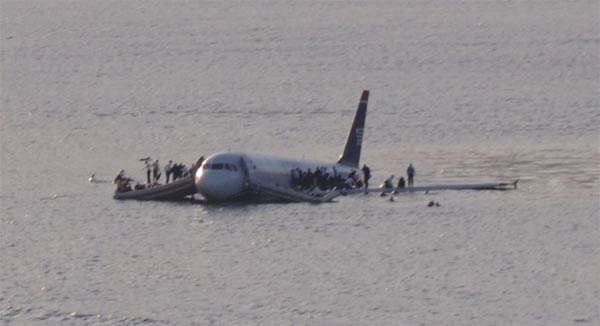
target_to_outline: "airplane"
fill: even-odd
[[[292,185],[292,170],[297,169],[304,172],[308,170],[315,171],[317,167],[325,168],[344,179],[353,173],[358,173],[359,164],[363,140],[369,94],[369,90],[363,90],[342,154],[336,162],[320,162],[297,159],[285,158],[262,154],[245,152],[224,152],[213,154],[206,158],[199,167],[193,167],[191,175],[166,184],[133,191],[116,191],[113,198],[121,200],[126,199],[149,200],[181,200],[199,193],[208,202],[223,202],[248,200],[262,202],[280,201],[321,203],[332,201],[336,196],[360,193],[377,192],[404,193],[423,192],[427,193],[434,190],[501,190],[516,189],[518,180],[508,183],[459,184],[441,185],[429,185],[399,189],[382,187],[367,189],[363,188],[341,189],[335,188],[327,192],[313,193],[296,190]],[[145,158],[141,161],[150,160]]]
[[[322,196],[314,196],[291,189],[292,175],[291,171],[297,168],[303,171],[314,171],[318,167],[326,167],[333,170],[343,178],[358,170],[363,139],[369,94],[369,90],[363,90],[342,154],[336,162],[319,162],[300,159],[293,159],[255,153],[241,152],[224,152],[211,155],[205,160],[195,174],[194,181],[197,191],[208,201],[221,202],[245,199],[251,199],[268,201],[273,200],[320,202],[329,201],[341,193],[337,191],[332,191]]]

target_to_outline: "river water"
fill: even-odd
[[[600,78],[599,1],[226,1],[51,1],[1,1],[1,97],[0,142],[0,323],[10,325],[597,325],[600,321]],[[87,182],[91,174],[108,182],[121,167],[139,180],[144,177],[139,158],[147,156],[190,164],[200,156],[224,150],[244,150],[333,162],[340,153],[362,89],[371,89],[362,160],[372,167],[374,182],[403,173],[411,161],[417,168],[416,184],[509,181],[520,178],[517,192],[443,192],[397,196],[393,202],[373,194],[342,197],[331,204],[210,205],[112,200],[113,184]],[[431,199],[442,206],[426,208]]]

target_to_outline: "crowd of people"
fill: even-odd
[[[201,165],[204,160],[203,155],[198,161],[192,164],[189,169],[185,164],[181,163],[175,163],[171,160],[163,167],[163,171],[165,175],[166,183],[167,184],[171,181],[175,181],[181,178],[189,176],[194,171]],[[147,184],[157,184],[159,181],[162,174],[160,171],[160,165],[158,159],[151,163],[149,158],[144,159],[147,177]],[[152,179],[149,177],[152,173]]]
[[[360,177],[357,171],[352,171],[349,175],[345,176],[338,172],[335,167],[316,167],[314,171],[310,169],[304,171],[298,168],[291,169],[291,182],[292,188],[302,191],[311,190],[316,187],[325,191],[333,189],[347,189],[364,188],[366,193],[369,186],[369,181],[371,177],[371,169],[365,164],[361,169],[363,176]],[[397,188],[413,187],[414,181],[414,177],[417,171],[411,163],[407,169],[407,180],[402,175],[394,186],[394,174],[386,179],[381,187],[390,189]]]
[[[159,181],[162,175],[160,168],[160,164],[157,158],[153,163],[150,157],[139,159],[144,162],[146,173],[146,183],[144,184],[137,181],[132,190],[131,184],[134,180],[126,176],[125,171],[124,170],[120,170],[113,181],[113,183],[117,185],[117,192],[125,192],[133,190],[139,190],[149,188],[156,185],[160,185]],[[202,163],[204,161],[204,157],[200,157],[198,161],[192,164],[190,169],[184,163],[173,163],[171,159],[163,168],[165,174],[166,184],[191,175]]]
[[[172,181],[175,181],[183,177],[185,177],[189,175],[191,170],[184,164],[182,163],[177,163],[173,164],[173,163],[170,159],[169,162],[164,166],[164,170],[166,179],[166,183],[168,184],[170,180],[171,175],[172,177]]]
[[[310,168],[304,171],[299,168],[291,169],[292,188],[302,191],[306,190],[310,190],[316,187],[325,191],[330,190],[335,188],[340,189],[344,189],[361,188],[364,183],[354,170],[346,176],[345,176],[338,172],[335,167],[316,167],[313,172]]]

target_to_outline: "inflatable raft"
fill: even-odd
[[[137,190],[132,190],[123,192],[115,191],[113,198],[119,200],[125,200],[129,199],[140,200],[182,200],[186,197],[196,193],[196,188],[193,177],[189,176],[177,180],[168,184],[162,185],[156,185],[148,188]]]

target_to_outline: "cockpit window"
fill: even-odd
[[[216,170],[223,170],[234,171],[238,171],[238,167],[233,164],[223,163],[215,163],[209,164],[211,163],[206,163],[203,165],[203,169],[207,170],[211,169]]]

